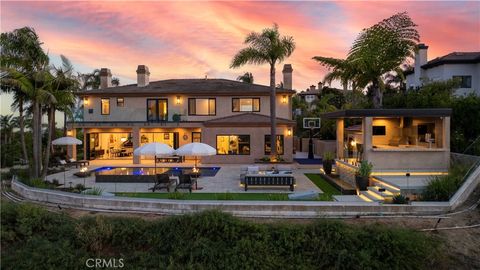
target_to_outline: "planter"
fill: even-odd
[[[325,160],[321,163],[323,164],[323,169],[327,175],[330,175],[332,171],[332,169],[333,161],[331,160]]]
[[[355,179],[356,184],[360,191],[362,191],[367,190],[367,189],[369,182],[369,177],[365,177],[357,175],[356,174]]]

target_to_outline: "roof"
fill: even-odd
[[[300,96],[307,95],[320,95],[320,90],[309,90],[307,91],[303,91],[297,94],[298,95],[302,95]]]
[[[450,116],[453,110],[449,108],[429,108],[427,109],[360,109],[344,110],[326,113],[322,114],[321,117],[329,119],[342,118],[348,118],[371,117],[439,117]]]
[[[87,90],[77,93],[81,96],[91,95],[102,96],[110,96],[121,95],[126,96],[130,95],[137,96],[148,96],[162,94],[190,94],[210,96],[215,95],[269,95],[271,90],[269,86],[255,84],[251,84],[238,81],[223,79],[171,79],[167,80],[163,80],[150,82],[146,87],[138,87],[137,84],[133,84],[102,89]],[[277,93],[290,94],[296,93],[295,91],[281,88],[277,88]]]
[[[435,67],[440,65],[447,64],[473,64],[480,63],[480,52],[453,52],[448,54],[441,57],[438,57],[429,61],[425,64],[420,67],[423,69],[427,69]],[[409,75],[414,73],[414,67],[404,72],[404,75]]]
[[[244,127],[253,126],[270,126],[270,116],[260,114],[256,113],[245,113],[236,115],[223,117],[210,120],[203,122],[204,126],[240,126]],[[283,118],[277,118],[277,125],[295,125],[295,121]]]

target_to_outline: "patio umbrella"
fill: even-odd
[[[158,156],[162,156],[171,155],[173,154],[175,150],[168,145],[163,143],[160,143],[154,142],[152,143],[148,143],[134,150],[134,155],[138,156],[142,155],[149,156],[153,156],[154,158],[155,170],[155,175],[156,173],[156,157]]]
[[[207,144],[195,142],[194,143],[190,143],[183,146],[175,150],[175,154],[182,156],[194,156],[195,158],[195,169],[197,166],[197,157],[200,156],[209,156],[216,155],[216,149]]]
[[[82,141],[76,138],[68,136],[64,137],[61,137],[56,139],[51,142],[53,146],[54,145],[81,145],[82,143]],[[65,166],[64,168],[64,188],[65,186],[66,177],[65,172]]]

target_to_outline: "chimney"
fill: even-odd
[[[309,90],[311,91],[315,91],[315,85],[311,85]]]
[[[422,43],[421,43],[419,44],[418,45],[417,52],[415,53],[415,57],[414,78],[414,82],[415,86],[420,86],[421,84],[421,78],[424,78],[423,69],[420,67],[426,64],[428,60],[427,54],[428,50],[428,46]]]
[[[321,91],[322,90],[323,86],[322,82],[318,82],[318,90]]]
[[[150,73],[148,67],[144,65],[138,65],[136,72],[137,72],[137,86],[140,87],[144,87],[148,85],[149,83],[149,77]]]
[[[112,82],[111,84],[112,79],[112,75],[110,69],[106,68],[101,68],[100,73],[100,89],[104,89],[112,86]]]
[[[292,65],[290,64],[284,64],[283,71],[282,69],[283,77],[283,84],[285,89],[293,90],[292,89],[292,71],[293,73]]]

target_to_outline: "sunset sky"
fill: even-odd
[[[1,32],[9,31],[25,26],[33,26],[39,35],[54,64],[58,64],[60,54],[67,56],[79,72],[89,72],[96,68],[107,67],[111,69],[114,76],[119,77],[122,84],[134,83],[136,79],[135,71],[138,64],[145,64],[151,69],[150,81],[174,78],[203,78],[207,73],[209,78],[221,78],[234,79],[245,71],[252,72],[256,83],[268,84],[268,66],[245,66],[239,69],[230,69],[229,65],[233,55],[243,47],[243,39],[250,31],[258,31],[277,22],[282,34],[294,36],[297,46],[295,53],[284,63],[291,63],[294,69],[293,82],[295,89],[302,90],[322,80],[326,70],[311,59],[315,55],[338,57],[344,57],[357,34],[363,29],[398,12],[407,11],[418,27],[422,42],[429,45],[428,55],[430,59],[455,51],[480,51],[480,2],[474,2],[347,2],[132,2],[9,2],[1,1]],[[11,101],[3,95],[1,113],[8,113]],[[277,81],[281,80],[282,64],[277,66]]]

